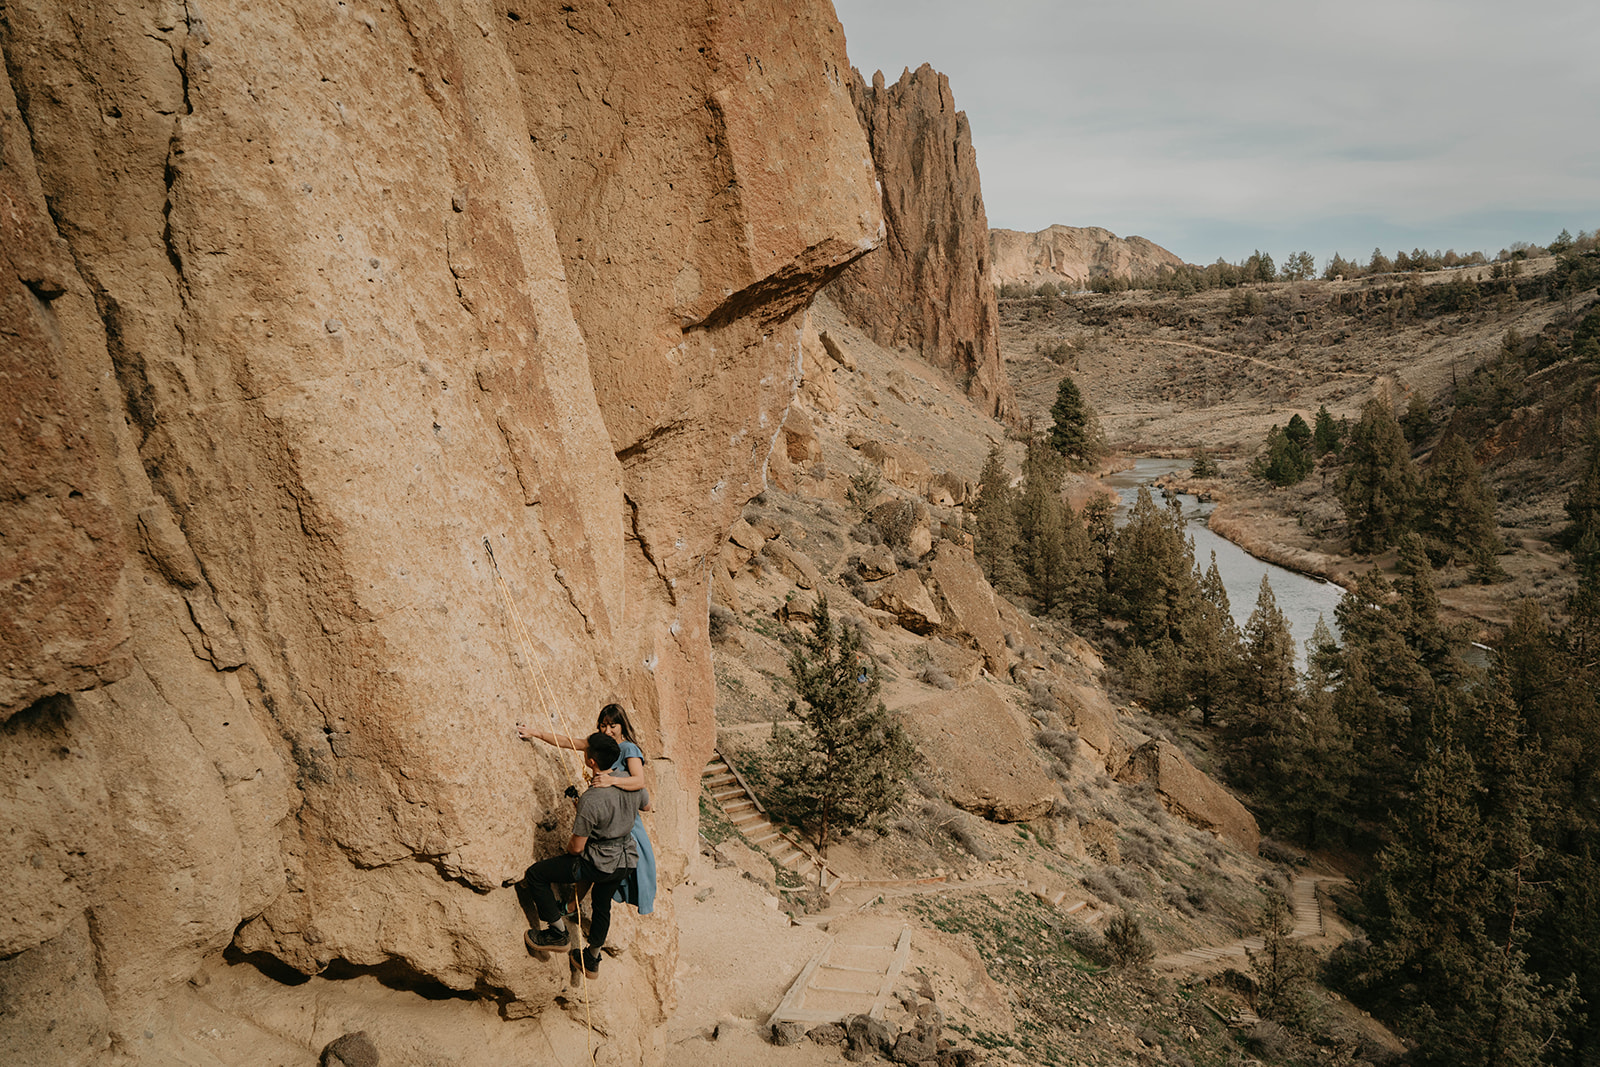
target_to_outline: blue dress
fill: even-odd
[[[631,832],[638,855],[637,865],[618,885],[613,894],[613,900],[635,906],[641,915],[652,914],[656,889],[656,867],[653,851],[640,816],[636,816]],[[608,773],[627,776],[629,757],[644,760],[642,750],[631,742],[624,740],[620,742],[621,754]]]

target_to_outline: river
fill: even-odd
[[[1231,542],[1211,532],[1205,522],[1214,505],[1185,494],[1179,498],[1186,521],[1186,535],[1193,539],[1196,560],[1204,573],[1214,552],[1233,616],[1242,629],[1254,609],[1263,575],[1267,576],[1277,605],[1287,618],[1297,647],[1297,668],[1303,672],[1306,666],[1305,643],[1312,636],[1318,616],[1323,617],[1336,638],[1340,635],[1333,612],[1346,591],[1339,585],[1301,574],[1255,558]],[[1187,471],[1190,462],[1167,459],[1137,459],[1133,467],[1101,479],[1117,491],[1122,501],[1115,520],[1120,527],[1137,496],[1138,488],[1174,471]],[[1152,489],[1158,504],[1165,504],[1159,490]]]

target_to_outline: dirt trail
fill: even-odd
[[[1206,353],[1251,362],[1268,369],[1284,373],[1306,374],[1305,368],[1289,367],[1263,360],[1256,357],[1207,347],[1182,341],[1139,337],[1124,339],[1125,343],[1145,343],[1187,348]],[[1376,380],[1379,376],[1370,372],[1344,372],[1324,368],[1317,371],[1319,375],[1327,377],[1340,377],[1367,380]]]
[[[1302,875],[1294,880],[1289,894],[1294,924],[1289,937],[1297,940],[1322,935],[1325,930],[1321,900],[1317,892],[1318,885],[1347,883],[1348,879],[1335,876]],[[1253,936],[1219,946],[1199,947],[1161,957],[1153,961],[1156,968],[1168,970],[1191,970],[1207,967],[1222,961],[1248,959],[1248,953],[1261,951],[1265,946],[1261,936]]]

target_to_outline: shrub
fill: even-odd
[[[1127,911],[1123,911],[1111,920],[1106,933],[1106,941],[1113,960],[1118,966],[1125,968],[1141,967],[1149,963],[1154,957],[1154,948],[1144,934],[1136,916]]]

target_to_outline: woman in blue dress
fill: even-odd
[[[595,787],[611,786],[629,791],[645,788],[643,769],[645,759],[623,708],[613,702],[600,710],[595,729],[618,741],[621,752],[615,764],[594,777],[591,785]],[[640,817],[636,817],[631,833],[638,853],[638,862],[632,873],[620,883],[613,895],[613,900],[634,905],[642,916],[652,913],[656,887],[656,872],[653,851]],[[537,739],[556,746],[582,752],[587,750],[587,740],[533,729],[519,724],[517,729],[524,740]],[[648,806],[640,810],[653,810]]]

